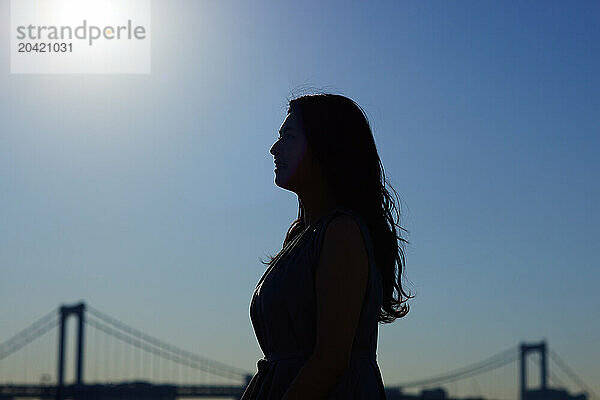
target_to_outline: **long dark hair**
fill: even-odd
[[[354,101],[342,95],[323,93],[306,95],[289,100],[287,114],[294,112],[299,118],[303,125],[306,138],[315,160],[321,167],[326,180],[335,198],[336,204],[346,207],[358,213],[367,225],[373,242],[376,263],[381,272],[383,288],[383,302],[378,317],[379,322],[388,323],[405,316],[409,311],[408,299],[414,296],[404,292],[401,280],[405,266],[405,253],[404,248],[408,241],[399,234],[408,231],[400,226],[399,196],[386,179],[383,167],[377,151],[370,125],[363,109]],[[282,248],[305,229],[304,209],[299,200],[298,216],[288,229]],[[390,187],[398,201],[398,208],[385,185]],[[270,257],[269,262],[262,262],[270,266],[275,257]]]

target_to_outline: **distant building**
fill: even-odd
[[[388,400],[492,400],[487,398],[477,397],[453,398],[447,397],[447,392],[442,388],[424,390],[423,389],[419,395],[402,393],[402,390],[398,388],[386,388],[386,396]],[[567,391],[560,389],[553,389],[547,388],[544,394],[544,390],[530,390],[526,391],[526,398],[522,400],[588,400],[588,396],[585,394],[570,395]]]
[[[386,396],[388,400],[452,400],[447,397],[446,389],[440,388],[422,390],[420,394],[416,395],[402,393],[402,390],[398,388],[386,388]]]
[[[443,400],[447,399],[447,395],[445,390],[442,388],[435,388],[437,389],[426,390],[422,390],[421,393],[421,399],[434,400]]]
[[[542,390],[528,390],[526,393],[526,400],[587,400],[588,396],[585,394],[570,395],[567,391],[560,389],[551,389],[549,388],[544,391]]]

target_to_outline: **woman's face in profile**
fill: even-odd
[[[305,181],[309,174],[307,167],[307,162],[308,144],[306,140],[305,135],[296,114],[292,111],[287,116],[280,128],[278,140],[271,147],[270,152],[274,157],[274,161],[276,166],[275,173],[275,182],[277,186],[296,192]]]

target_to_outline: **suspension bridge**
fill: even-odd
[[[192,353],[151,336],[81,302],[73,305],[63,305],[44,316],[20,332],[0,344],[0,399],[34,398],[43,399],[82,399],[99,400],[121,398],[142,399],[221,398],[239,399],[255,372],[249,371]],[[560,357],[543,341],[535,344],[522,343],[478,362],[433,377],[386,386],[386,395],[389,400],[449,399],[442,386],[489,372],[519,361],[519,390],[515,392],[520,400],[600,400],[596,395]],[[53,368],[47,359],[45,367],[40,365],[43,361],[38,357],[27,358],[28,345],[40,341],[57,327],[58,343],[56,357],[56,378],[52,379],[50,372]],[[75,317],[77,342],[74,360],[74,382],[66,384],[67,323],[70,317]],[[105,380],[101,382],[84,382],[85,349],[87,340],[92,341],[101,349],[94,357],[94,372],[97,377],[105,367]],[[4,372],[14,373],[16,369],[31,370],[33,365],[46,371],[38,384],[24,381],[16,383],[13,379],[3,378]],[[539,387],[535,389],[528,388],[527,356],[532,353],[539,354]],[[581,393],[572,396],[564,389],[565,385],[547,365],[550,359]],[[16,354],[25,352],[25,361],[21,363],[14,362]],[[422,389],[419,395],[409,394],[404,391],[413,388]],[[108,342],[109,337],[119,343],[120,347]],[[48,346],[53,346],[49,338]],[[482,395],[479,399],[489,398]]]

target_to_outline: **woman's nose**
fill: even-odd
[[[269,152],[274,156],[276,156],[276,150],[277,152],[276,148],[277,142],[275,142],[271,147]]]

